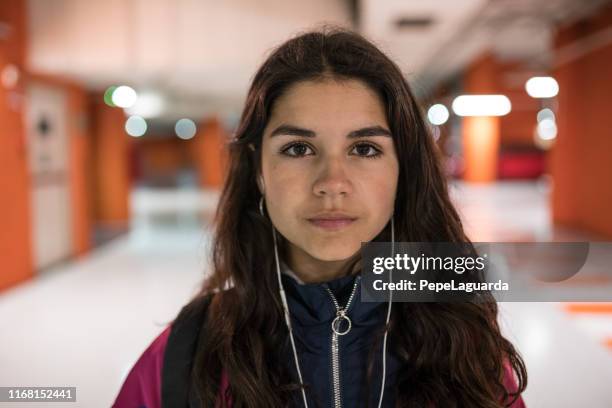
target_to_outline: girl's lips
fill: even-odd
[[[357,219],[351,218],[342,218],[338,219],[309,219],[308,221],[318,227],[328,230],[336,230],[341,229],[353,223]]]

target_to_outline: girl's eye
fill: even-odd
[[[363,157],[370,158],[375,158],[380,157],[381,153],[379,149],[370,144],[362,143],[361,144],[357,144],[354,149],[358,151],[359,155],[363,155]],[[372,152],[369,155],[368,152]]]
[[[304,143],[294,143],[281,150],[282,154],[292,157],[300,157],[308,155],[308,150],[312,151],[311,147]],[[381,151],[373,145],[365,143],[361,143],[354,146],[353,151],[357,150],[357,155],[367,158],[376,158],[381,156]]]
[[[291,157],[300,157],[304,155],[305,155],[306,150],[311,148],[309,146],[303,143],[295,143],[290,145],[286,148],[281,150],[281,153],[287,155]],[[290,152],[293,151],[293,153]]]

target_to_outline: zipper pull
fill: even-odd
[[[351,320],[346,314],[345,309],[340,309],[337,311],[337,315],[332,322],[331,326],[333,331],[336,335],[341,336],[345,335],[351,330],[352,324]],[[344,320],[348,325],[345,330],[341,330],[341,326]]]

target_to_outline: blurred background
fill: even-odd
[[[0,15],[0,386],[77,386],[77,402],[66,406],[109,407],[133,363],[196,291],[209,266],[210,227],[226,169],[225,145],[235,128],[251,77],[270,49],[300,31],[328,23],[359,30],[397,61],[417,96],[444,157],[452,194],[472,241],[612,241],[612,3],[601,0],[312,0],[308,1],[256,0],[1,0]],[[500,324],[526,360],[530,382],[524,397],[528,407],[612,407],[612,303],[548,303],[501,303]],[[612,288],[609,276],[592,274],[579,285]]]

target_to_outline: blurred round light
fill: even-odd
[[[126,120],[125,127],[125,131],[131,136],[135,137],[139,137],[145,134],[147,129],[147,124],[144,118],[137,116],[131,116]]]
[[[429,109],[427,115],[428,119],[432,125],[442,125],[448,120],[449,116],[449,112],[447,108],[442,104],[433,104]]]
[[[116,86],[111,86],[107,88],[104,94],[104,100],[105,104],[109,106],[113,107],[117,106],[113,103],[112,98],[112,96],[114,92],[117,88]]]
[[[455,98],[452,104],[452,108],[455,113],[460,116],[502,116],[508,114],[511,110],[511,101],[504,95],[462,95]]]
[[[165,105],[165,101],[160,94],[152,92],[144,92],[139,94],[136,103],[129,108],[125,108],[125,112],[129,115],[133,115],[140,116],[144,118],[153,118],[160,115],[164,109]]]
[[[195,123],[191,120],[186,118],[184,118],[177,121],[175,125],[175,131],[177,136],[185,141],[194,137],[196,133],[196,127]]]
[[[539,122],[538,121],[537,129],[537,133],[540,138],[544,140],[551,140],[556,138],[557,134],[557,127],[555,121],[549,118],[546,118]]]
[[[136,91],[132,88],[128,86],[123,85],[116,88],[112,93],[112,102],[117,106],[123,108],[129,108],[133,106],[136,102],[138,98]]]
[[[6,89],[10,89],[15,87],[19,80],[20,76],[20,72],[17,66],[13,64],[7,64],[2,70],[0,75],[0,79],[2,84]]]
[[[537,121],[538,123],[544,120],[545,119],[550,119],[555,122],[555,116],[554,112],[550,109],[548,108],[544,108],[537,113]]]
[[[559,91],[559,86],[556,80],[552,77],[532,77],[526,82],[525,87],[526,90],[529,95],[534,98],[548,98],[553,97],[557,95]]]

